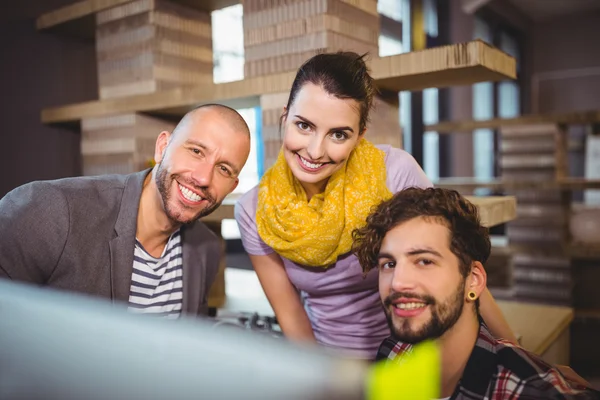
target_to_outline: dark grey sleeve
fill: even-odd
[[[206,315],[208,312],[208,298],[210,290],[216,278],[221,260],[225,255],[225,242],[219,238],[213,233],[211,231],[210,239],[206,245],[205,250],[206,248],[206,278],[204,290],[204,295],[199,310],[199,314]]]
[[[41,182],[35,182],[24,185],[13,190],[0,200],[0,278],[10,279],[41,284],[46,282],[58,264],[67,240],[69,229],[69,209],[67,199],[59,189],[49,183]]]

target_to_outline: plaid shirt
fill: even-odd
[[[600,392],[582,386],[567,380],[558,370],[545,362],[535,355],[504,340],[495,339],[485,326],[481,324],[478,338],[464,371],[463,375],[450,399],[455,400],[466,400],[487,399],[492,400],[509,399],[513,400],[556,399],[600,399]],[[388,337],[380,346],[376,360],[393,360],[400,356],[409,354],[413,348],[410,344],[400,343]]]

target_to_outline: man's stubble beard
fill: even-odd
[[[203,188],[199,188],[192,184],[186,183],[193,187],[196,190],[201,193],[202,197],[208,200],[209,204],[203,209],[197,212],[193,217],[186,219],[181,219],[181,212],[177,212],[173,210],[170,204],[171,197],[170,188],[173,182],[176,181],[177,175],[169,175],[168,171],[163,166],[162,160],[157,168],[155,181],[161,198],[166,216],[174,223],[184,225],[191,224],[200,219],[210,214],[221,205],[221,202],[216,202],[212,196]],[[194,208],[181,203],[182,208],[190,210]]]
[[[430,296],[416,296],[412,294],[404,297],[415,297],[425,301],[429,304],[431,317],[419,330],[415,331],[411,328],[411,322],[410,318],[404,319],[400,328],[395,325],[390,307],[389,302],[398,297],[397,293],[390,295],[384,302],[384,309],[392,335],[395,339],[405,343],[415,344],[428,339],[437,339],[453,327],[461,316],[465,302],[464,297],[465,280],[461,278],[458,288],[444,303],[440,304]]]

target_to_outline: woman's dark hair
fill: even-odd
[[[304,84],[309,83],[321,86],[327,93],[341,99],[352,99],[358,101],[360,114],[359,129],[360,133],[364,132],[368,121],[370,110],[372,106],[375,90],[373,79],[370,75],[364,59],[367,54],[359,55],[353,52],[320,53],[306,61],[299,69],[293,82],[286,109],[281,119],[287,116],[287,112],[293,104],[297,94]]]

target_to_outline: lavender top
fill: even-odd
[[[327,269],[304,267],[282,257],[285,268],[291,282],[300,292],[315,335],[318,342],[352,357],[374,359],[379,345],[390,334],[385,316],[381,305],[378,289],[378,272],[375,268],[363,279],[361,267],[355,255],[347,254],[339,257],[335,265]],[[401,149],[393,148],[389,145],[378,145],[386,154],[385,162],[387,173],[386,185],[394,193],[409,187],[428,187],[432,185],[418,164],[410,154]],[[235,207],[235,217],[240,229],[242,242],[247,253],[254,255],[265,255],[273,253],[273,249],[263,242],[257,231],[256,218],[258,186],[243,195]]]

